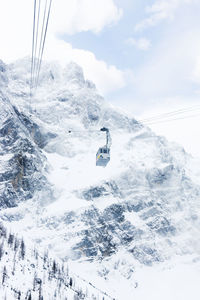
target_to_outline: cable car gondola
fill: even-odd
[[[96,166],[106,167],[107,165],[110,160],[110,156],[111,138],[110,133],[108,128],[104,127],[99,130],[105,132],[106,132],[106,145],[102,147],[99,148],[96,154]],[[68,133],[79,132],[85,132],[83,131],[78,131],[68,130]],[[96,130],[92,131],[84,131],[87,132],[99,132]]]
[[[96,166],[99,166],[106,167],[108,163],[110,160],[110,154],[111,138],[110,133],[108,128],[103,127],[103,128],[100,129],[100,131],[105,131],[106,133],[106,145],[102,147],[99,148],[96,154]]]

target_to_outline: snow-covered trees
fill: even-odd
[[[47,250],[42,256],[36,248],[32,249],[26,246],[24,239],[22,239],[10,232],[7,237],[6,229],[1,222],[0,224],[0,275],[1,273],[0,282],[0,299],[4,299],[7,295],[7,299],[11,299],[15,296],[15,299],[35,300],[36,299],[42,300],[56,299],[78,299],[76,300],[85,299],[91,299],[90,297],[94,292],[95,288],[88,287],[87,282],[81,282],[80,279],[70,275],[70,271],[67,265],[49,257]],[[92,293],[89,292],[92,288]]]

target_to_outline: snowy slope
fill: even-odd
[[[73,63],[63,68],[55,63],[46,63],[42,71],[40,85],[35,96],[29,100],[29,60],[25,59],[8,66],[2,65],[0,74],[1,86],[1,110],[3,114],[1,118],[1,181],[2,208],[0,216],[13,230],[22,232],[24,237],[30,238],[45,248],[50,248],[60,257],[68,261],[83,277],[93,281],[104,290],[123,300],[125,289],[130,300],[137,290],[137,271],[146,266],[164,265],[171,261],[176,261],[177,257],[187,257],[187,261],[198,260],[200,249],[199,197],[200,193],[199,168],[200,163],[196,161],[179,146],[168,142],[165,138],[157,136],[133,118],[109,105],[99,96],[93,83],[84,79],[82,68]],[[95,163],[95,155],[98,147],[105,145],[105,135],[101,132],[92,132],[105,126],[110,129],[112,137],[111,160],[107,168],[96,168]],[[32,150],[22,148],[21,144],[26,140]],[[22,173],[21,159],[26,158]],[[13,178],[17,178],[17,185],[12,183]],[[4,129],[6,124],[10,124],[11,119],[11,126]],[[6,140],[11,138],[8,148]]]
[[[7,233],[6,228],[0,223],[0,272],[1,276],[0,295],[1,299],[41,299],[64,299],[72,300],[87,299],[113,299],[96,288],[90,283],[82,279],[69,270],[68,266],[61,261],[56,261],[55,258],[50,257],[47,251],[42,254],[35,248],[26,247],[26,245],[23,239],[18,237],[11,233]]]

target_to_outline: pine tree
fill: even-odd
[[[25,299],[26,300],[31,300],[31,290],[29,289],[26,294]]]
[[[69,269],[68,264],[66,270],[66,275],[69,276]],[[64,266],[63,264],[63,268],[64,270]]]
[[[3,241],[0,245],[0,261],[4,253],[4,244]]]
[[[25,255],[25,244],[23,238],[21,241],[20,250],[21,258],[24,259]]]
[[[35,291],[36,285],[36,281],[37,275],[35,271],[33,281],[33,291]]]
[[[10,233],[9,232],[8,241],[8,245],[11,247],[13,245],[14,239],[14,235]]]
[[[43,269],[46,269],[46,265],[48,258],[48,252],[45,252],[43,258]]]
[[[54,259],[52,269],[54,276],[56,274],[57,270],[57,265],[55,260]]]
[[[5,280],[7,276],[7,270],[5,265],[3,269],[2,280],[2,285],[4,285]]]
[[[70,278],[70,282],[69,283],[70,287],[72,287],[73,281],[71,276]]]
[[[39,286],[39,300],[43,300],[42,291],[42,281],[40,281]]]
[[[21,291],[19,291],[18,294],[18,298],[16,299],[20,300],[21,298]]]
[[[7,234],[6,228],[4,227],[2,223],[0,223],[0,237],[2,237],[6,238]]]
[[[34,247],[34,255],[36,260],[38,260],[38,252]]]
[[[13,264],[12,275],[16,274],[15,273],[16,263],[16,252],[14,252]]]
[[[19,246],[19,241],[17,237],[15,238],[14,249],[15,253],[16,252]]]

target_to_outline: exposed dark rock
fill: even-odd
[[[1,111],[3,117],[2,121],[2,125],[0,129],[0,163],[5,167],[0,169],[0,183],[1,187],[0,204],[0,208],[9,207],[14,207],[21,201],[30,199],[34,196],[35,192],[45,190],[46,196],[50,198],[51,196],[51,189],[46,179],[44,170],[46,162],[46,160],[39,148],[43,148],[52,136],[47,134],[43,135],[40,130],[38,125],[32,122],[30,118],[21,113],[14,107],[13,108],[8,99],[0,97],[1,106],[4,111]]]

